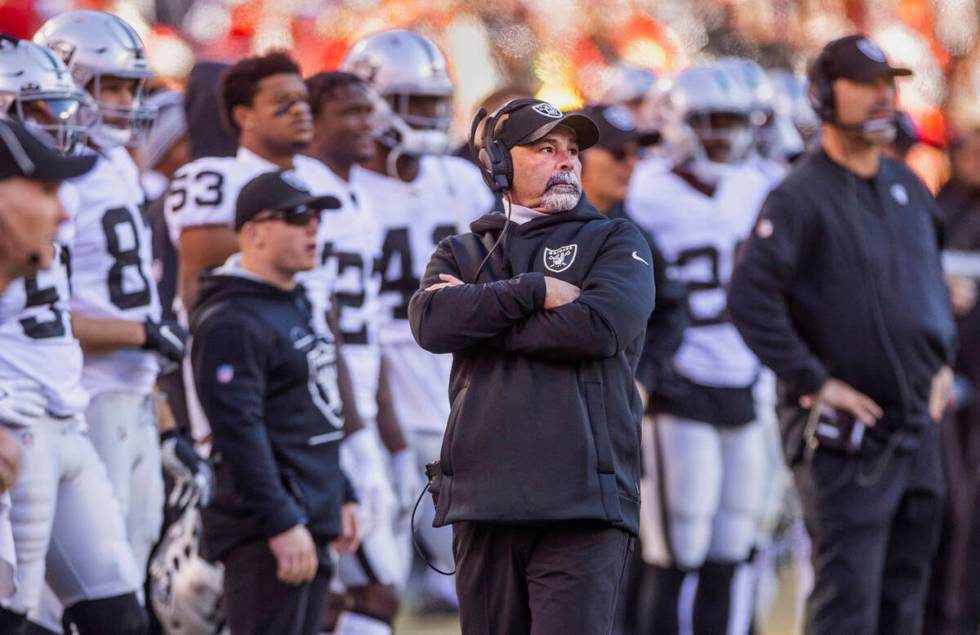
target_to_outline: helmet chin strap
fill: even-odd
[[[91,139],[102,149],[111,149],[125,145],[131,141],[134,132],[128,128],[125,129],[112,126],[100,121],[91,129],[90,134]]]

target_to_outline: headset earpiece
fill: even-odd
[[[470,143],[470,148],[480,167],[484,180],[490,189],[496,193],[508,191],[513,187],[513,165],[509,148],[495,136],[497,124],[502,117],[531,104],[539,103],[537,99],[519,98],[507,103],[489,117],[484,125],[482,148],[476,153],[474,143],[477,129],[481,121],[488,116],[484,108],[478,112],[471,126]]]
[[[811,107],[821,120],[827,122],[833,122],[836,118],[835,100],[833,86],[826,73],[827,53],[825,48],[812,62],[808,74],[809,79],[808,96]]]

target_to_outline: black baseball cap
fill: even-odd
[[[880,47],[863,34],[854,34],[829,42],[820,54],[823,59],[821,71],[828,80],[845,79],[862,83],[869,82],[885,75],[893,77],[908,76],[914,74],[909,68],[891,66]]]
[[[291,171],[275,171],[261,174],[251,180],[240,190],[236,203],[235,230],[240,230],[242,226],[260,213],[267,210],[286,210],[303,205],[319,210],[336,209],[341,208],[341,203],[335,196],[313,196],[298,177]]]
[[[599,132],[599,138],[596,146],[614,153],[622,152],[630,145],[641,147],[653,145],[661,140],[660,134],[655,131],[645,131],[638,128],[632,114],[626,107],[616,104],[610,105],[590,104],[575,113],[584,115],[596,124]]]
[[[524,99],[525,105],[510,113],[501,123],[497,124],[494,136],[509,148],[534,143],[545,136],[558,125],[566,126],[575,132],[579,150],[583,150],[596,144],[599,139],[599,131],[595,123],[588,117],[582,114],[564,114],[548,102],[536,99]]]
[[[96,154],[71,156],[61,154],[45,143],[20,122],[8,119],[0,119],[0,179],[19,177],[39,180],[56,181],[77,177],[89,171],[98,159]]]

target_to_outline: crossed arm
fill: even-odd
[[[416,340],[425,349],[438,353],[454,352],[479,344],[487,344],[508,351],[545,358],[567,361],[610,357],[627,347],[643,330],[653,306],[654,284],[648,247],[632,226],[611,234],[580,288],[563,281],[534,272],[495,282],[468,284],[460,281],[460,272],[447,242],[441,243],[429,264],[421,288],[409,302],[409,317]],[[639,261],[631,257],[632,251],[643,255]]]

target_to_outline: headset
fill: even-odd
[[[809,81],[808,92],[808,99],[813,110],[822,121],[829,122],[835,122],[836,118],[835,97],[832,83],[827,75],[826,68],[828,57],[828,51],[825,46],[815,59],[811,62],[807,73]]]
[[[505,193],[513,188],[513,164],[509,148],[495,136],[497,124],[501,118],[527,106],[540,103],[538,99],[520,98],[509,102],[488,117],[487,111],[482,107],[472,122],[469,140],[470,152],[480,168],[484,180],[493,193]],[[477,150],[475,143],[477,129],[485,118],[482,148]]]
[[[523,108],[541,102],[532,98],[521,98],[510,101],[488,117],[486,109],[481,108],[474,118],[471,127],[468,145],[472,156],[480,168],[483,179],[489,188],[496,194],[500,194],[506,206],[506,217],[508,222],[480,264],[470,282],[476,281],[491,256],[508,234],[512,208],[510,192],[513,186],[513,164],[509,148],[495,136],[496,128],[500,118]],[[480,124],[485,119],[482,147],[478,152],[475,144],[476,132]]]
[[[854,124],[848,124],[838,121],[833,83],[827,73],[827,66],[829,54],[828,47],[824,47],[815,59],[808,65],[808,100],[813,110],[822,121],[829,123],[845,131],[854,132],[872,133],[881,131],[883,127],[890,126],[894,128],[896,121],[894,116],[887,121],[865,121]]]

